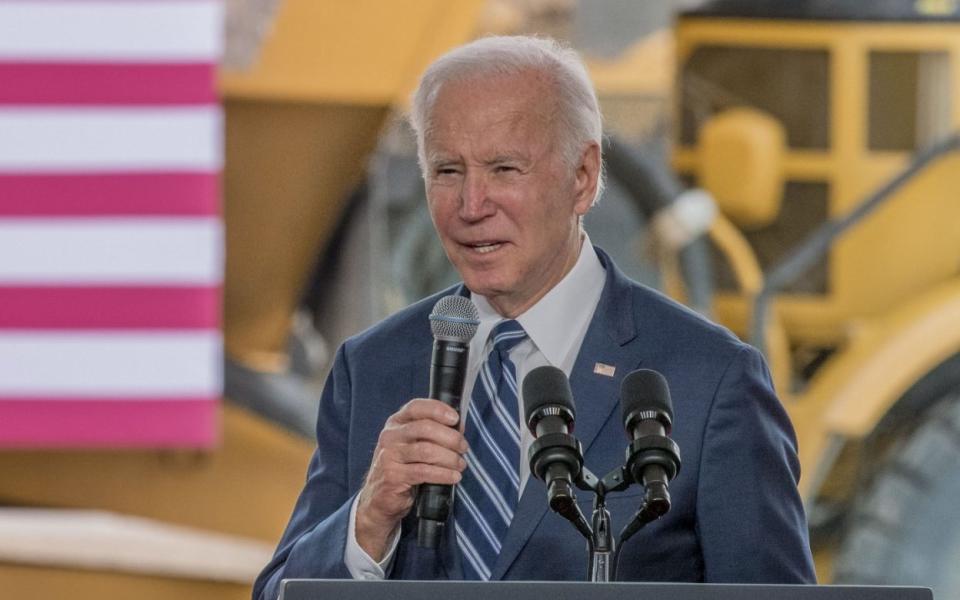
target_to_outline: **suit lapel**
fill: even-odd
[[[619,385],[625,375],[639,365],[641,348],[637,340],[637,327],[634,321],[632,285],[619,271],[604,252],[597,248],[597,254],[608,274],[601,297],[585,337],[570,377],[572,391],[578,408],[574,434],[582,444],[585,453],[614,409],[619,403]],[[492,570],[491,579],[502,579],[534,532],[548,509],[544,485],[532,478],[528,480],[502,547],[501,552]],[[613,376],[594,372],[597,363],[615,368]]]
[[[625,375],[639,366],[643,347],[638,338],[638,326],[634,318],[632,283],[619,271],[604,252],[597,248],[597,253],[607,272],[607,279],[603,293],[571,374],[570,382],[577,408],[577,413],[574,433],[586,452],[615,408],[619,406],[619,386]]]
[[[535,480],[533,476],[529,476],[512,521],[502,545],[501,552],[491,570],[491,580],[497,580],[502,579],[508,568],[512,565],[520,551],[527,542],[547,511],[546,493],[543,484]]]

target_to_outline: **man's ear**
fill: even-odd
[[[574,207],[577,214],[581,216],[585,215],[593,204],[599,180],[601,168],[601,153],[600,144],[591,141],[583,150],[575,174],[575,185],[576,201]]]

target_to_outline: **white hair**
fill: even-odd
[[[424,138],[431,125],[430,118],[434,104],[445,83],[491,77],[517,75],[531,70],[543,75],[552,89],[557,109],[558,121],[555,128],[563,157],[570,166],[578,165],[586,145],[593,142],[602,147],[602,118],[595,90],[582,60],[576,51],[549,38],[526,36],[491,36],[479,39],[454,49],[437,59],[425,71],[413,95],[410,122],[416,134],[419,161],[422,170],[426,173]],[[603,169],[601,169],[594,201],[600,196],[603,186]]]

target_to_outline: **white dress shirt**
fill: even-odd
[[[528,372],[540,366],[551,365],[561,369],[569,377],[599,300],[606,278],[606,273],[588,237],[585,234],[579,257],[571,271],[539,301],[516,319],[529,336],[510,351],[510,358],[516,367],[518,382],[522,382]],[[477,331],[470,344],[469,359],[460,414],[466,413],[476,378],[492,347],[488,338],[494,327],[504,319],[483,296],[473,295],[472,299],[479,310],[480,322]],[[355,523],[357,503],[356,498],[351,509],[344,561],[353,578],[370,580],[383,579],[394,555],[399,538],[399,527],[394,533],[387,553],[382,561],[376,563],[356,542]],[[521,458],[519,468],[521,495],[530,473],[526,455],[533,438],[526,426],[522,396],[518,401],[519,420],[521,432]]]

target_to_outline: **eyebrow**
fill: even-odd
[[[488,159],[482,161],[483,165],[490,166],[510,162],[517,162],[522,164],[526,164],[530,162],[530,158],[518,153],[516,154],[499,153]],[[426,160],[427,164],[430,168],[435,168],[446,165],[459,164],[464,164],[462,158],[434,153],[433,155],[428,155]]]
[[[533,158],[524,154],[500,154],[487,161],[484,164],[489,167],[495,167],[499,165],[509,165],[525,171],[530,168],[534,162]]]
[[[426,161],[429,166],[434,167],[439,165],[457,163],[463,162],[460,158],[436,153],[426,156]]]

